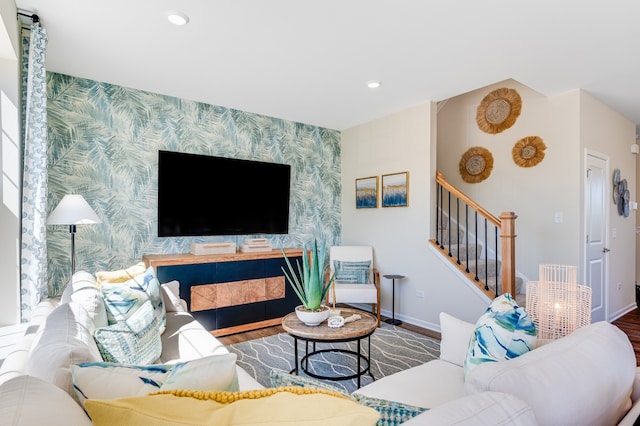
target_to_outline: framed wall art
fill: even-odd
[[[355,182],[356,186],[356,209],[365,208],[377,208],[378,204],[378,176],[372,176],[374,177],[357,178]]]
[[[408,206],[409,182],[409,172],[401,172],[392,174],[382,175],[382,207],[404,207]]]

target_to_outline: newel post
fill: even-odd
[[[501,224],[502,254],[501,270],[502,278],[502,293],[510,293],[515,300],[516,294],[516,286],[515,273],[516,269],[515,256],[515,222],[517,215],[513,212],[502,212],[500,216]]]

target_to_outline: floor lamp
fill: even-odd
[[[47,219],[47,225],[69,225],[71,237],[71,274],[75,274],[75,239],[76,225],[83,224],[92,224],[101,223],[101,220],[83,197],[82,195],[76,194],[70,194],[64,196],[58,205],[50,214]]]

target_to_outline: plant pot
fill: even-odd
[[[317,311],[307,311],[301,304],[294,309],[299,320],[308,326],[317,326],[327,319],[329,315],[330,311],[328,307],[323,306]]]

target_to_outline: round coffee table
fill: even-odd
[[[287,315],[282,319],[282,326],[285,331],[294,338],[294,367],[290,372],[297,374],[300,368],[308,375],[315,378],[330,380],[342,380],[357,379],[357,388],[361,385],[361,376],[367,373],[375,380],[370,370],[371,347],[370,337],[378,326],[376,317],[367,312],[349,308],[340,308],[340,314],[344,319],[356,313],[361,316],[359,320],[347,323],[338,328],[329,328],[326,321],[317,326],[307,326],[299,320],[294,312]],[[339,375],[329,376],[321,375],[308,371],[309,359],[315,355],[328,352],[337,353],[344,353],[354,355],[357,361],[356,372],[351,375]],[[356,341],[357,351],[337,348],[316,349],[316,343],[334,343]],[[298,364],[298,340],[305,341],[305,354]],[[367,339],[368,347],[366,354],[361,351],[361,343],[362,339]],[[309,343],[314,344],[310,353],[309,349]]]

